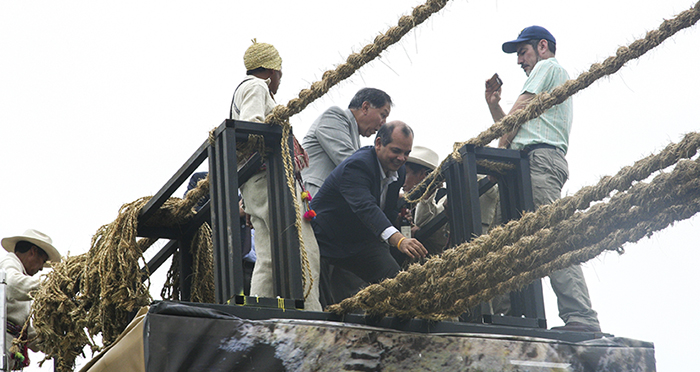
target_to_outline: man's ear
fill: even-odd
[[[381,138],[377,136],[375,136],[375,142],[374,140],[375,149],[379,149],[381,146]]]
[[[548,50],[549,49],[548,46],[549,41],[545,39],[541,39],[537,45],[537,49],[538,55],[543,56]]]
[[[365,113],[366,114],[371,107],[371,103],[369,101],[365,101],[362,103],[361,110],[361,111]]]

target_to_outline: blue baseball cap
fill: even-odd
[[[539,40],[544,39],[556,44],[556,40],[550,32],[544,28],[540,26],[531,26],[523,29],[519,34],[517,39],[511,41],[505,42],[502,46],[502,50],[506,53],[515,53],[517,50],[517,46],[519,43],[531,40]]]

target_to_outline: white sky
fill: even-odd
[[[91,237],[100,226],[113,221],[121,204],[155,193],[207,137],[207,132],[227,118],[232,92],[245,73],[241,57],[253,38],[275,45],[282,55],[284,75],[277,102],[283,104],[362,47],[423,1],[407,0],[303,1],[198,1],[1,1],[0,2],[0,206],[0,234],[3,238],[34,227],[52,236],[59,250],[76,255],[88,251]],[[515,38],[522,28],[536,23],[549,29],[557,39],[557,60],[575,77],[660,24],[694,5],[691,0],[643,1],[500,1],[454,1],[352,77],[291,119],[296,136],[301,139],[316,116],[331,105],[346,107],[353,94],[364,85],[386,90],[396,103],[389,118],[404,120],[416,131],[415,144],[429,146],[445,158],[454,142],[470,139],[493,123],[483,97],[483,81],[497,71],[504,81],[503,106],[508,111],[526,78],[513,56],[504,54],[500,44]],[[683,31],[638,60],[632,61],[612,77],[604,78],[574,97],[575,114],[568,158],[571,176],[563,191],[568,195],[680,139],[684,133],[698,130],[698,120],[691,105],[698,97],[693,87],[700,86],[698,67],[698,26]],[[697,364],[691,342],[700,331],[700,319],[694,310],[700,305],[696,217],[626,248],[627,254],[606,253],[584,265],[593,303],[605,332],[655,343],[659,371],[688,370]],[[545,282],[545,297],[549,326],[560,325],[553,293]],[[49,364],[40,369],[34,364],[30,371],[53,370]]]

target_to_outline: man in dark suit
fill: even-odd
[[[394,276],[401,270],[390,253],[390,246],[395,247],[402,253],[412,258],[426,257],[427,251],[418,240],[403,236],[392,223],[398,215],[398,195],[405,178],[405,162],[412,149],[413,132],[404,122],[394,121],[382,126],[377,133],[374,145],[361,148],[341,163],[327,178],[310,205],[318,215],[312,222],[319,246],[322,261],[344,268],[371,284]]]

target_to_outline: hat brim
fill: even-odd
[[[503,52],[507,53],[508,54],[516,53],[518,44],[522,43],[523,42],[528,41],[528,39],[517,39],[507,42],[503,43],[502,48]]]
[[[46,252],[49,258],[47,262],[43,267],[51,267],[51,264],[48,262],[60,262],[61,258],[60,254],[56,248],[49,244],[44,241],[32,237],[22,236],[15,236],[2,239],[1,243],[4,249],[10,252],[14,252],[15,250],[16,243],[20,241],[27,241],[37,246]]]
[[[436,169],[436,165],[430,163],[422,159],[414,158],[413,158],[409,156],[406,161],[406,162],[416,164],[429,168],[431,171]]]

